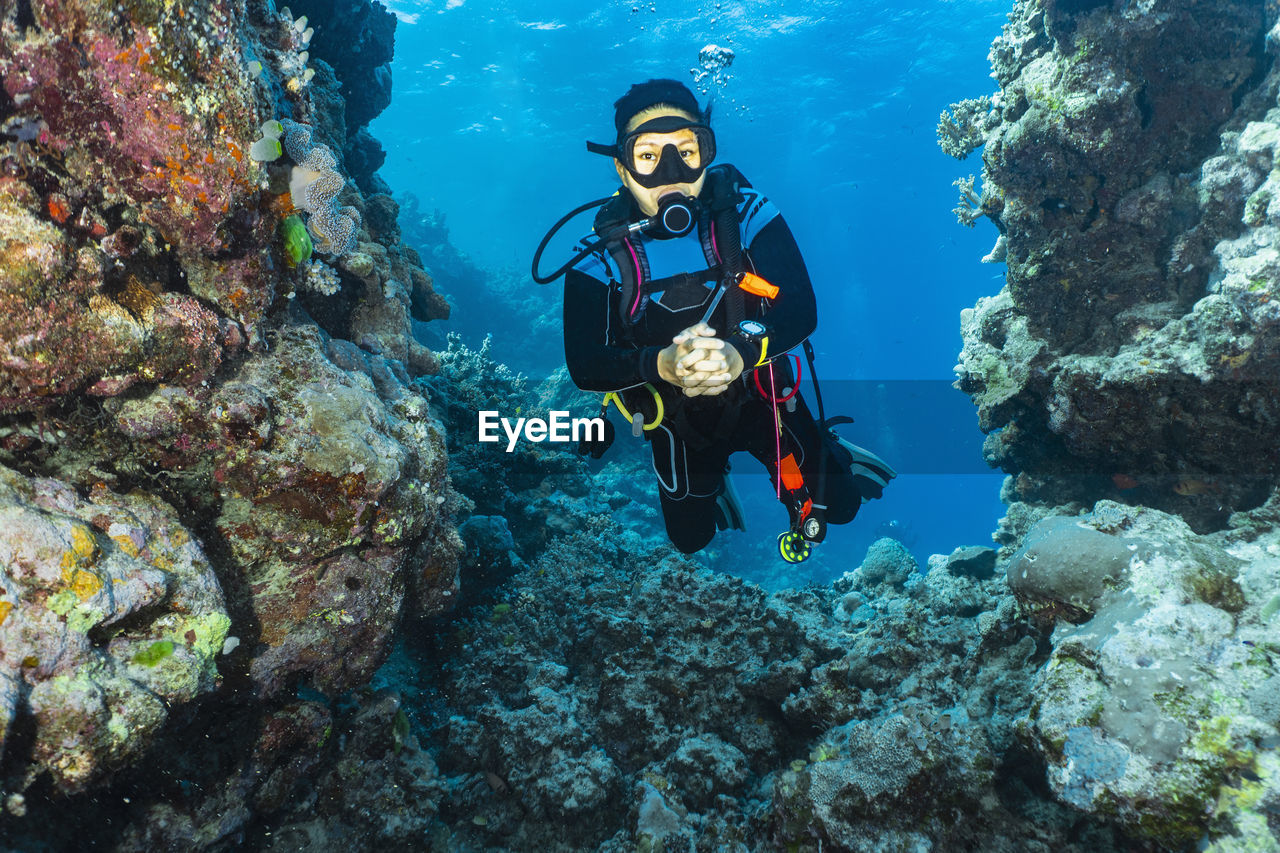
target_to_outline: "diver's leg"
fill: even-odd
[[[791,526],[794,530],[799,521],[810,509],[810,494],[802,477],[800,449],[785,429],[779,435],[773,406],[755,397],[743,405],[735,435],[735,447],[749,451],[768,471],[768,488],[776,493],[789,514]]]
[[[714,446],[701,451],[692,450],[663,423],[649,434],[655,472],[658,477],[660,503],[668,536],[677,549],[687,554],[702,550],[716,534],[716,500],[728,454],[724,447]]]
[[[740,425],[742,446],[750,451],[769,471],[771,488],[777,490],[781,479],[780,499],[787,508],[794,526],[809,501],[824,514],[827,523],[843,524],[853,520],[861,503],[861,497],[849,470],[833,460],[828,460],[825,475],[820,477],[821,449],[819,429],[803,400],[797,395],[795,412],[787,412],[784,404],[778,407],[782,427],[779,435],[774,419],[774,408],[761,400],[744,407]],[[783,471],[779,476],[779,460]]]
[[[798,396],[795,412],[782,411],[783,435],[801,448],[799,465],[804,479],[815,502],[826,507],[826,519],[829,524],[846,524],[854,519],[862,502],[862,496],[855,479],[848,466],[829,456],[823,472],[822,459],[822,439],[818,425],[803,399]]]

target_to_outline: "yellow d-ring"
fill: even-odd
[[[664,417],[664,405],[661,396],[653,385],[645,382],[645,387],[654,397],[656,408],[655,418],[650,422],[643,425],[645,431],[654,429],[661,423]],[[604,395],[604,405],[606,406],[612,401],[619,411],[629,423],[634,419],[632,415],[627,409],[617,392],[610,392]]]

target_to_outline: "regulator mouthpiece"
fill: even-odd
[[[659,237],[680,237],[690,232],[697,224],[699,204],[695,198],[672,192],[668,194],[658,201],[658,212],[650,219],[647,230]]]

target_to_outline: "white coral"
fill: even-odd
[[[342,284],[340,275],[336,270],[319,260],[313,260],[304,264],[304,271],[303,284],[307,289],[325,296],[331,296],[337,293],[341,288]]]

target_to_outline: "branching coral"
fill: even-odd
[[[951,105],[950,109],[941,112],[937,130],[938,141],[942,151],[962,161],[974,150],[985,143],[987,134],[998,122],[998,118],[992,110],[993,102],[989,95],[978,98],[967,99]]]
[[[959,191],[961,196],[958,204],[953,210],[958,222],[967,227],[973,227],[979,218],[983,216],[981,196],[974,190],[975,176],[970,174],[967,178],[958,179],[952,183]]]

